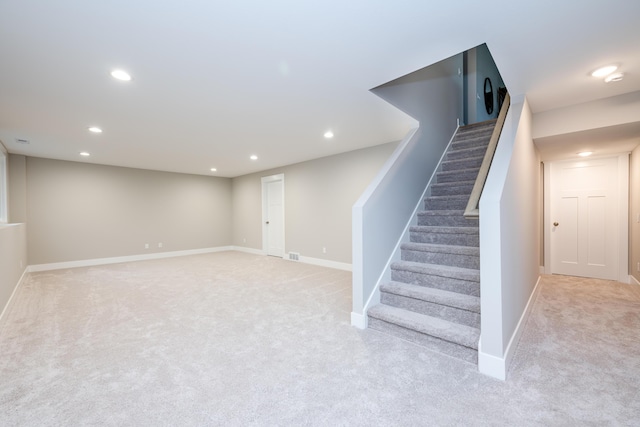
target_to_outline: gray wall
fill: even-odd
[[[630,220],[629,229],[629,273],[640,283],[640,273],[638,270],[638,264],[640,261],[640,223],[638,223],[638,217],[640,214],[640,145],[632,151],[630,158],[630,173],[629,178],[630,182],[629,191],[630,196],[629,203],[629,216]]]
[[[470,124],[495,118],[499,115],[498,100],[498,88],[505,86],[501,76],[490,52],[486,44],[482,44],[465,52],[465,73],[464,77],[465,87],[465,123]],[[489,77],[492,83],[493,91],[494,109],[492,114],[488,114],[486,110],[484,98],[484,82],[486,77]]]
[[[27,220],[27,203],[26,199],[27,195],[26,180],[26,157],[22,155],[10,154],[9,157],[8,180],[9,186],[8,191],[9,223],[25,223]]]
[[[231,243],[231,179],[134,169],[29,157],[26,160],[26,176],[29,261],[31,265],[194,249],[227,246]],[[144,249],[145,242],[150,244],[150,249]],[[164,248],[157,248],[161,241]]]
[[[233,245],[262,250],[262,206],[261,177],[284,173],[285,202],[285,252],[298,252],[303,256],[351,264],[351,210],[353,205],[398,144],[389,143],[381,145],[243,176],[232,179],[233,199],[232,205],[233,227]],[[327,250],[326,255],[321,251],[324,246]]]

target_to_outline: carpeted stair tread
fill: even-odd
[[[464,181],[475,180],[478,174],[480,168],[479,167],[475,168],[471,168],[449,171],[442,171],[437,173],[436,176],[437,183],[456,183]]]
[[[380,288],[381,292],[385,292],[434,303],[442,305],[461,309],[478,313],[480,313],[480,298],[475,296],[416,285],[393,281],[382,284]]]
[[[418,225],[425,226],[445,226],[468,227],[477,227],[479,223],[478,218],[474,218],[468,219],[464,217],[464,210],[426,210],[424,211],[418,212]]]
[[[392,269],[409,271],[414,273],[430,275],[454,279],[476,282],[480,283],[480,272],[478,269],[474,269],[436,264],[431,264],[408,261],[396,261],[391,264]]]
[[[368,311],[368,316],[415,331],[466,347],[477,350],[480,333],[480,329],[454,323],[449,321],[382,304],[371,307]]]
[[[476,256],[479,256],[479,248],[475,247],[435,244],[411,242],[406,242],[401,245],[401,249],[405,250],[427,252],[441,253]]]
[[[483,144],[484,145],[480,145],[466,148],[456,149],[450,149],[447,153],[447,161],[458,160],[484,156],[487,147]]]
[[[442,162],[442,172],[446,172],[463,170],[479,168],[481,165],[483,160],[483,156],[477,156],[475,157],[463,158],[447,160]]]
[[[479,227],[459,227],[437,226],[411,226],[410,229],[411,232],[426,232],[448,234],[475,234],[479,233]]]

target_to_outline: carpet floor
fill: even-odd
[[[373,330],[358,330],[350,325],[351,273],[235,251],[160,260],[34,273],[23,282],[0,326],[0,426],[296,426],[565,426],[640,425],[640,287],[608,281],[545,275],[505,383],[477,373],[477,367]]]

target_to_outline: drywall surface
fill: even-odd
[[[532,139],[532,115],[528,103],[522,98],[512,102],[480,202],[481,270],[482,320],[481,352],[504,362],[502,369],[508,369],[508,351],[515,350],[508,348],[516,333],[520,321],[539,276],[540,254],[540,223],[541,209],[539,195],[540,175],[539,156]]]
[[[538,113],[534,115],[533,138],[535,139],[619,125],[637,122],[640,109],[640,91],[602,99],[594,101]]]
[[[26,268],[27,262],[26,224],[12,224],[10,225],[0,225],[0,312],[2,312],[7,305],[11,296]]]
[[[232,178],[233,199],[232,204],[233,226],[233,245],[262,251],[262,199],[261,178],[277,174],[284,174],[285,208],[285,253],[296,252],[302,256],[351,264],[351,208],[365,188],[397,146],[397,142],[377,146],[282,167],[239,177]]]
[[[29,261],[31,265],[176,251],[226,246],[231,242],[231,179],[90,164],[28,157],[26,161],[27,189],[27,210]]]
[[[8,193],[9,223],[24,223],[27,219],[27,209],[26,168],[26,157],[22,155],[10,154],[8,157]]]
[[[630,220],[629,229],[629,258],[630,274],[634,277],[637,282],[640,282],[640,272],[638,267],[640,262],[640,145],[632,151],[630,158],[629,171],[629,216]]]

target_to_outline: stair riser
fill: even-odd
[[[478,227],[479,219],[467,219],[461,215],[422,215],[418,212],[418,225],[425,226],[436,226],[459,227]]]
[[[479,169],[482,163],[483,157],[476,157],[475,158],[461,159],[463,160],[446,161],[442,163],[442,171],[457,171],[467,169]]]
[[[443,277],[430,274],[419,273],[413,271],[394,269],[392,266],[391,273],[391,279],[395,281],[433,288],[475,296],[480,296],[480,286],[479,282],[459,279],[448,277]]]
[[[429,197],[426,199],[424,204],[425,210],[463,210],[466,208],[468,201],[468,197],[454,197],[443,199]]]
[[[456,140],[453,141],[450,146],[450,150],[459,150],[471,148],[482,147],[487,148],[490,137],[490,133],[486,137],[478,138],[471,138]]]
[[[474,169],[463,171],[457,171],[449,172],[445,171],[436,173],[436,179],[438,184],[447,183],[453,183],[467,181],[475,181],[478,174],[479,168],[474,168]]]
[[[480,314],[459,308],[451,307],[432,302],[417,299],[400,295],[383,292],[381,294],[381,302],[384,304],[404,309],[453,322],[477,328],[480,328]]]
[[[404,261],[418,262],[430,264],[444,265],[472,269],[479,269],[479,256],[434,252],[408,250],[402,249],[401,254],[401,259]]]
[[[432,186],[431,191],[431,196],[437,196],[460,195],[470,195],[473,188],[473,184],[463,185],[455,185],[451,184],[446,186],[436,185]]]
[[[435,244],[450,245],[474,247],[479,247],[479,234],[455,233],[420,232],[412,231],[410,234],[410,242]]]
[[[493,133],[493,127],[487,127],[489,128],[469,130],[464,130],[456,134],[454,142],[464,141],[472,139],[484,139],[489,140]]]
[[[464,150],[457,151],[455,150],[450,150],[447,154],[447,160],[455,160],[468,158],[473,157],[483,157],[486,151],[486,148],[482,146],[476,147]]]
[[[369,316],[369,327],[376,330],[407,340],[434,350],[435,351],[466,361],[470,363],[477,364],[477,350],[444,340],[393,324]]]

